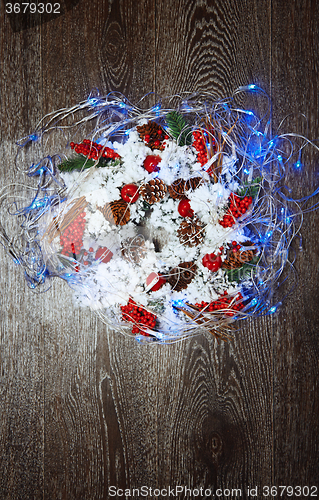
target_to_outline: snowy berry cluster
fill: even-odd
[[[112,149],[108,147],[104,147],[96,142],[93,142],[85,138],[82,142],[78,144],[73,142],[70,143],[70,147],[78,154],[82,154],[90,159],[97,160],[100,156],[104,158],[116,159],[121,157]]]
[[[121,307],[122,314],[122,318],[124,321],[133,322],[134,324],[132,331],[133,334],[137,334],[140,333],[145,336],[149,335],[146,330],[147,328],[151,329],[155,327],[157,319],[155,315],[147,311],[142,307],[137,304],[134,300],[130,298],[127,305]]]
[[[61,253],[66,256],[79,254],[83,246],[83,236],[85,225],[85,214],[83,211],[65,230],[60,237],[60,244],[62,247]]]
[[[233,298],[227,296],[227,292],[225,291],[223,296],[216,300],[210,303],[204,301],[195,304],[199,311],[210,312],[221,310],[225,310],[225,316],[233,316],[235,312],[240,310],[244,307],[242,294],[240,292]]]
[[[229,206],[227,211],[222,220],[219,221],[220,225],[225,228],[233,226],[238,218],[245,214],[251,204],[253,200],[251,196],[246,196],[242,198],[237,195],[232,193],[229,198]]]

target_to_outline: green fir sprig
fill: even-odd
[[[70,172],[74,170],[80,170],[87,169],[96,164],[96,165],[98,168],[112,165],[113,167],[119,163],[119,160],[112,160],[108,158],[101,157],[97,164],[95,160],[89,159],[85,156],[80,154],[72,158],[70,158],[62,162],[58,167],[61,172]]]
[[[261,185],[262,177],[258,177],[249,182],[244,182],[243,186],[239,189],[238,188],[237,194],[239,197],[250,196],[254,199],[258,194],[261,187]]]
[[[251,275],[252,268],[256,266],[260,258],[259,256],[255,256],[250,262],[244,263],[242,267],[238,268],[230,269],[226,269],[226,274],[229,282],[235,282],[239,283],[245,278]]]
[[[192,144],[191,128],[183,116],[183,115],[176,111],[170,111],[166,116],[166,121],[169,128],[169,132],[172,137],[177,141],[179,146],[190,145]]]

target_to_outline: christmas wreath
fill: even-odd
[[[297,231],[301,210],[292,199],[284,195],[283,182],[297,153],[300,164],[300,151],[287,136],[270,137],[268,130],[253,112],[236,107],[234,97],[239,92],[264,92],[252,85],[238,91],[229,100],[217,100],[208,95],[174,96],[145,111],[134,106],[121,95],[93,96],[73,108],[60,110],[44,118],[33,134],[23,139],[18,146],[17,164],[31,182],[26,200],[7,190],[2,198],[2,213],[14,214],[18,229],[14,238],[9,238],[7,230],[2,226],[2,242],[16,262],[22,266],[29,286],[35,288],[53,277],[63,278],[72,286],[77,304],[91,307],[107,324],[142,341],[172,342],[204,331],[226,341],[231,335],[234,321],[262,313],[273,313],[278,305],[274,293],[288,259],[289,246]],[[27,154],[32,158],[26,170]],[[62,142],[63,150],[56,152]]]

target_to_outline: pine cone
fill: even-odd
[[[203,241],[204,237],[204,232],[203,225],[197,217],[190,218],[186,217],[184,221],[181,223],[179,228],[177,232],[179,239],[182,244],[186,246],[193,247],[197,246]]]
[[[124,258],[129,261],[133,263],[137,264],[146,256],[147,250],[144,238],[141,234],[132,238],[129,238],[122,243],[122,247],[121,252]]]
[[[170,270],[168,278],[168,281],[174,291],[180,291],[187,288],[187,287],[195,277],[197,269],[197,265],[193,262],[185,262],[180,264],[176,267]]]
[[[127,224],[130,218],[130,210],[128,205],[125,201],[121,200],[117,200],[113,202],[107,203],[102,207],[97,206],[97,208],[104,216],[106,220],[112,224],[119,225],[123,225]]]
[[[185,181],[182,179],[176,179],[178,180],[174,181],[172,185],[168,186],[168,191],[170,196],[174,199],[183,200],[181,199],[186,199],[185,192]]]
[[[185,191],[191,190],[193,191],[198,187],[204,182],[202,178],[200,177],[195,177],[188,179],[185,183]]]
[[[165,148],[162,145],[162,143],[166,134],[162,127],[155,122],[150,121],[146,124],[141,126],[137,126],[136,128],[140,138],[146,142],[146,143],[152,150],[156,149],[161,151]],[[148,141],[145,141],[145,136],[147,135],[150,137]],[[159,145],[157,142],[155,141],[159,141]],[[160,130],[160,134],[158,133]]]
[[[178,179],[170,186],[168,186],[168,190],[170,195],[172,198],[181,200],[187,198],[186,193],[186,191],[190,190],[195,190],[199,185],[203,183],[203,179],[200,177],[193,177],[195,178],[191,178],[186,181],[183,179]]]
[[[256,250],[242,250],[241,248],[241,250],[234,252],[230,250],[225,261],[223,262],[221,267],[225,269],[230,269],[241,268],[245,263],[250,262],[253,258],[256,252]],[[252,242],[245,242],[244,246],[252,246]]]
[[[161,179],[156,178],[141,186],[140,191],[140,193],[144,200],[149,204],[153,204],[160,201],[160,200],[164,198],[167,190],[167,188],[163,181],[159,180]]]

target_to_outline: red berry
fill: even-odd
[[[178,209],[179,214],[183,217],[193,217],[194,213],[194,212],[191,208],[190,202],[188,199],[184,199],[179,202]]]
[[[108,263],[111,259],[113,255],[113,253],[106,247],[101,247],[96,251],[95,258],[96,260],[100,259],[102,263]]]
[[[150,135],[148,134],[146,134],[144,138],[145,140],[145,142],[149,142],[150,138]]]
[[[216,255],[213,253],[209,254],[207,254],[203,257],[202,262],[204,267],[206,267],[210,270],[214,272],[218,271],[222,264],[222,261],[220,255]]]
[[[154,142],[154,146],[157,147],[161,146],[160,145],[160,141],[159,140],[155,140]]]
[[[126,184],[121,190],[121,196],[124,201],[128,203],[132,203],[136,202],[139,196],[138,189],[138,187],[134,184]]]
[[[160,170],[158,166],[158,165],[161,161],[161,158],[158,156],[152,155],[148,155],[150,156],[147,156],[143,163],[144,168],[146,169],[148,173],[158,172]]]

